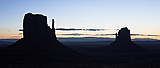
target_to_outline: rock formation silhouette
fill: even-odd
[[[15,43],[4,49],[3,52],[0,52],[3,54],[3,58],[7,58],[5,59],[10,61],[9,62],[13,61],[14,62],[26,63],[35,62],[37,63],[46,61],[47,62],[63,61],[71,59],[76,59],[81,57],[82,55],[71,49],[65,46],[57,40],[55,33],[54,22],[54,18],[52,21],[52,30],[47,24],[47,17],[42,15],[43,14],[38,14],[26,13],[23,20],[23,38],[19,40]],[[8,63],[7,60],[6,62]]]
[[[36,41],[34,40],[39,41],[47,41],[56,40],[55,32],[54,25],[54,18],[52,21],[52,29],[50,29],[50,28],[47,24],[47,17],[39,14],[36,14],[34,15],[30,13],[29,13],[25,15],[23,22],[23,31],[24,29],[23,33],[24,39],[28,41]]]
[[[116,38],[114,42],[112,42],[108,47],[107,45],[107,50],[112,51],[127,51],[125,52],[132,51],[144,51],[145,49],[139,46],[133,42],[131,40],[130,34],[130,30],[126,27],[122,28],[121,28],[118,33],[118,36],[116,32]]]

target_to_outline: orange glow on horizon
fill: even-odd
[[[59,38],[65,38],[76,37],[74,38],[78,37],[76,38],[89,37],[98,37],[111,38],[115,38],[115,35],[102,36],[98,36],[84,35],[75,35],[77,36],[71,35],[55,35]],[[131,39],[141,38],[142,39],[155,39],[160,40],[160,37],[158,36],[131,36]],[[24,37],[22,36],[18,36],[20,35],[14,36],[16,35],[11,36],[5,35],[6,36],[2,35],[1,34],[0,39],[20,39]]]

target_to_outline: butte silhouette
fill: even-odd
[[[8,61],[9,59],[11,63],[11,59],[14,63],[14,61],[18,62],[18,61],[22,63],[23,62],[36,62],[47,61],[55,62],[56,60],[59,61],[63,61],[71,59],[76,59],[82,56],[80,54],[73,50],[65,46],[57,40],[55,33],[54,22],[54,18],[52,21],[52,30],[47,24],[47,17],[42,15],[43,14],[38,14],[26,13],[23,20],[23,38],[19,40],[15,43],[11,45],[3,50],[4,57],[2,58],[7,58]]]
[[[118,33],[118,36],[116,32],[116,38],[114,42],[112,42],[108,47],[107,45],[107,50],[110,51],[115,51],[122,52],[120,51],[125,52],[130,52],[130,51],[134,52],[138,51],[142,51],[147,50],[143,48],[131,41],[130,32],[130,30],[126,27],[122,28],[121,28]]]

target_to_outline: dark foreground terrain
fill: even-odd
[[[134,42],[144,48],[148,49],[148,51],[142,52],[111,52],[103,51],[107,45],[108,45],[112,42],[63,42],[64,45],[69,47],[78,52],[81,53],[88,55],[90,55],[90,57],[89,58],[79,59],[68,60],[58,61],[54,61],[54,60],[46,62],[34,63],[1,63],[0,66],[2,68],[37,68],[160,68],[160,48],[159,46],[160,42],[156,41],[151,41],[153,42]],[[15,41],[10,42],[10,43],[7,41],[4,42],[3,40],[3,44],[1,43],[1,46],[4,48],[4,47],[14,42]],[[5,46],[2,46],[2,45],[4,45],[5,43]],[[29,61],[27,62],[31,62],[33,61]],[[2,57],[1,58],[2,60]]]

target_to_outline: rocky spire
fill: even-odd
[[[55,23],[54,19],[52,19],[52,30],[54,30],[54,23]]]
[[[55,21],[56,20],[52,19],[52,29],[54,36],[55,34],[55,30],[54,25]]]

